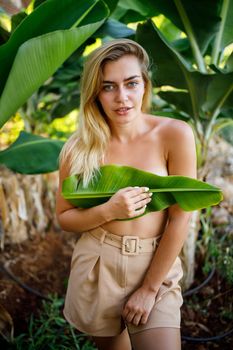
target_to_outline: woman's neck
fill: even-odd
[[[135,140],[136,139],[146,131],[147,127],[147,126],[144,119],[140,118],[139,120],[135,120],[134,123],[130,123],[127,125],[112,125],[110,126],[112,138],[112,140],[117,142],[119,143],[126,144]]]

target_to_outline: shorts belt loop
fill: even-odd
[[[102,245],[104,241],[106,236],[106,232],[102,232],[102,234],[100,238],[100,241],[101,245]]]
[[[154,240],[153,238],[152,245],[155,249],[157,243],[155,238]]]

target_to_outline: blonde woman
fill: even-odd
[[[106,203],[87,209],[74,207],[61,196],[62,180],[72,174],[77,174],[87,186],[102,164],[117,164],[131,166],[163,176],[172,175],[180,175],[196,177],[196,158],[194,137],[191,128],[183,121],[148,114],[151,94],[151,85],[148,75],[148,55],[140,45],[128,39],[110,41],[90,54],[86,61],[82,79],[80,115],[80,121],[78,129],[66,143],[61,153],[60,164],[60,178],[57,196],[56,212],[61,227],[65,230],[82,234],[74,249],[64,311],[65,318],[80,331],[91,335],[98,349],[105,350],[177,350],[181,349],[180,332],[180,310],[182,299],[179,282],[182,276],[181,262],[178,256],[186,237],[190,214],[184,211],[176,204],[163,211],[154,212],[141,216],[151,199],[150,189],[143,187],[131,187],[123,188],[113,195]],[[134,220],[117,220],[130,218]]]

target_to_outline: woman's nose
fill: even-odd
[[[116,98],[118,102],[127,101],[128,99],[128,94],[127,90],[123,87],[119,87],[117,90]]]

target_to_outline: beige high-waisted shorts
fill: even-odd
[[[181,260],[177,257],[172,267],[160,288],[156,298],[155,304],[145,325],[134,326],[133,324],[125,324],[121,316],[123,308],[129,297],[141,284],[155,251],[157,244],[156,238],[140,239],[135,236],[120,236],[107,232],[103,228],[99,227],[82,234],[74,249],[71,264],[71,270],[65,302],[64,315],[68,322],[80,331],[93,336],[115,336],[121,333],[126,326],[130,334],[135,333],[148,329],[159,327],[169,327],[180,328],[180,308],[183,301],[180,287],[178,283],[182,276]]]

